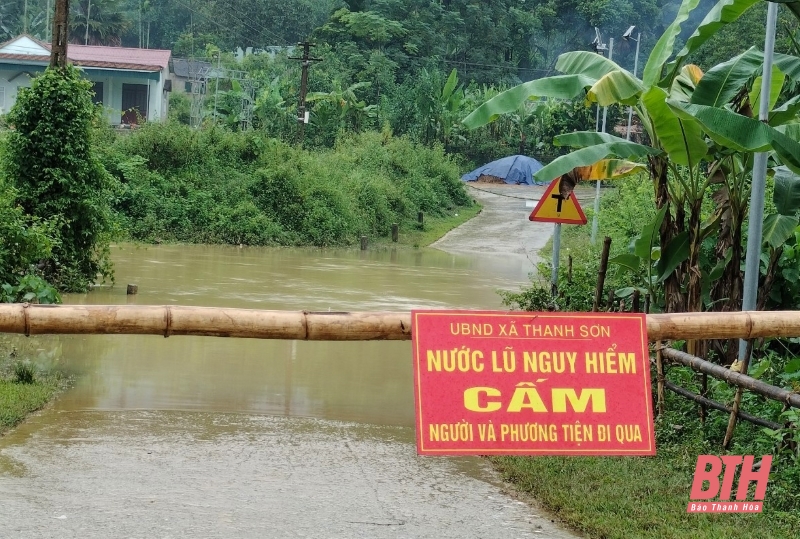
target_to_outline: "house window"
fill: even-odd
[[[93,100],[94,104],[104,105],[104,86],[102,82],[93,82],[92,88],[93,96],[94,94]]]

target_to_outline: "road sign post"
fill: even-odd
[[[553,296],[557,295],[558,275],[560,255],[561,224],[587,224],[587,219],[574,192],[570,192],[565,198],[560,189],[561,178],[559,177],[550,184],[537,205],[529,217],[530,221],[550,222],[554,223],[553,250],[551,284],[551,288]]]
[[[554,297],[558,294],[558,277],[560,254],[561,224],[557,222],[554,226],[553,247],[552,269],[551,282],[552,285],[551,292]]]

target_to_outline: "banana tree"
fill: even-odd
[[[312,92],[308,94],[306,101],[319,104],[313,110],[315,122],[321,121],[326,123],[334,121],[338,130],[346,126],[357,132],[361,130],[368,119],[375,117],[377,106],[368,104],[357,96],[357,91],[371,86],[371,82],[360,82],[343,89],[339,81],[334,81],[334,89],[330,92]]]
[[[667,208],[659,230],[660,244],[665,252],[673,242],[688,243],[687,258],[664,282],[666,311],[701,311],[703,282],[700,260],[702,242],[716,229],[714,223],[701,223],[702,204],[706,194],[728,162],[719,158],[718,151],[745,154],[756,150],[769,149],[775,153],[776,158],[791,168],[800,155],[800,144],[789,134],[783,133],[771,126],[760,127],[758,140],[740,141],[747,133],[728,133],[723,124],[729,121],[729,115],[740,116],[741,109],[734,111],[729,104],[743,89],[721,77],[713,77],[703,85],[703,74],[696,66],[684,65],[687,57],[709,39],[715,30],[734,21],[759,0],[721,0],[712,8],[675,58],[670,62],[681,27],[700,0],[684,0],[675,19],[657,42],[639,79],[612,61],[593,53],[581,51],[566,53],[559,57],[556,67],[563,74],[526,83],[500,94],[477,109],[463,121],[470,127],[480,126],[517,107],[522,101],[544,97],[570,99],[582,97],[589,103],[632,105],[649,137],[650,146],[633,143],[611,135],[588,132],[578,133],[560,141],[578,149],[552,162],[537,173],[537,179],[546,181],[601,160],[612,158],[647,160],[658,209]],[[707,88],[700,95],[716,95],[712,104],[695,104],[690,102],[701,85]],[[692,109],[700,106],[720,111],[724,116],[711,118],[706,112]],[[783,122],[797,114],[789,108],[783,112]],[[741,169],[747,171],[748,159],[740,156]],[[789,58],[781,71],[789,75]],[[754,61],[750,75],[759,68],[760,62]],[[702,112],[702,120],[696,117],[692,112]],[[721,132],[732,139],[723,142]],[[681,285],[685,285],[686,295],[682,294]]]

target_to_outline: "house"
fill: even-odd
[[[167,92],[171,91],[171,83],[168,79],[171,51],[167,50],[75,45],[69,44],[67,55],[69,62],[81,69],[93,84],[96,102],[104,106],[110,125],[137,124],[139,117],[152,121],[167,118]],[[28,35],[22,35],[0,45],[0,113],[7,113],[15,102],[19,88],[30,86],[31,78],[45,70],[50,60],[50,45]]]

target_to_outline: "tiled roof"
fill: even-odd
[[[171,54],[170,50],[128,48],[123,47],[90,46],[69,44],[67,54],[68,58],[75,66],[144,71],[160,71],[168,66]],[[40,63],[49,61],[48,57],[40,55],[0,53],[0,59],[35,62]],[[36,40],[41,46],[49,50],[51,45]]]

